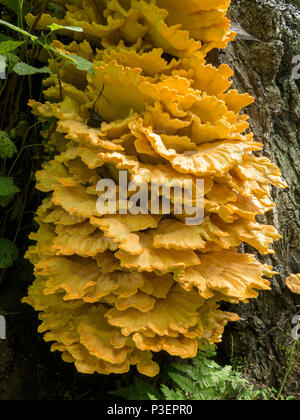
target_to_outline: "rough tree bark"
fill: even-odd
[[[259,300],[238,307],[238,312],[243,320],[228,329],[224,342],[225,351],[232,356],[244,355],[255,378],[265,384],[277,385],[283,379],[285,360],[283,348],[291,342],[292,318],[297,312],[298,297],[289,292],[285,285],[285,279],[288,274],[300,272],[299,199],[300,156],[299,152],[300,134],[300,81],[292,79],[293,57],[300,54],[300,0],[234,0],[232,4],[230,15],[232,21],[258,40],[237,39],[218,57],[219,61],[228,63],[235,71],[234,85],[241,92],[248,92],[256,98],[256,103],[247,109],[251,119],[251,127],[257,139],[265,145],[264,153],[281,168],[284,178],[289,184],[289,190],[274,191],[274,198],[278,208],[268,214],[262,221],[275,225],[283,236],[283,240],[275,245],[276,254],[272,257],[259,259],[272,264],[281,275],[274,278],[272,292],[263,293]]]

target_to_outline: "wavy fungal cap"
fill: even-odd
[[[293,274],[286,279],[286,284],[289,289],[294,293],[300,295],[300,273],[298,274]]]
[[[227,18],[228,0],[76,0],[55,2],[66,9],[64,17],[58,18],[45,11],[37,23],[37,29],[46,29],[49,24],[80,26],[84,32],[61,32],[76,39],[68,44],[52,42],[60,57],[56,65],[51,59],[48,66],[54,71],[44,82],[46,101],[42,103],[31,100],[29,104],[37,118],[50,126],[42,134],[57,151],[57,156],[44,164],[36,176],[38,189],[48,194],[37,212],[38,231],[30,236],[37,243],[28,250],[27,256],[34,265],[36,278],[24,301],[40,312],[40,331],[52,345],[52,351],[60,351],[64,361],[74,363],[79,372],[107,374],[127,372],[133,364],[143,375],[154,376],[159,373],[159,365],[152,360],[153,354],[162,351],[183,358],[194,358],[202,341],[220,342],[226,323],[238,320],[238,315],[219,310],[219,302],[245,302],[258,296],[258,290],[270,290],[270,283],[265,279],[275,274],[271,267],[259,263],[251,254],[240,254],[237,250],[242,243],[247,243],[263,254],[273,253],[272,242],[281,238],[273,227],[258,223],[255,217],[272,210],[271,186],[286,188],[278,168],[266,158],[252,153],[263,148],[249,132],[248,116],[240,111],[254,99],[231,89],[233,71],[224,63],[218,69],[206,63],[205,56],[212,48],[224,48],[234,37]],[[100,214],[97,210],[97,183],[103,179],[118,180],[119,171],[126,171],[130,180],[138,184],[183,185],[184,180],[191,180],[195,194],[199,178],[204,180],[204,222],[196,226],[184,224],[185,215],[175,215],[176,195],[170,193],[171,205],[170,214]],[[70,63],[66,68],[62,52],[93,63],[93,71],[89,73]],[[91,109],[98,117],[98,124],[91,124]],[[26,21],[30,24],[37,18],[29,14]],[[198,205],[194,195],[190,199]]]

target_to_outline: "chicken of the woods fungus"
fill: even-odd
[[[208,52],[215,48],[225,48],[235,37],[226,14],[231,0],[56,0],[58,7],[66,9],[63,17],[46,10],[37,18],[29,14],[26,21],[38,30],[45,30],[54,22],[68,43],[52,42],[58,58],[48,60],[52,74],[44,80],[44,103],[29,100],[33,113],[47,128],[41,133],[49,147],[56,150],[56,158],[46,162],[36,176],[38,189],[47,194],[35,217],[40,227],[30,238],[36,242],[26,254],[35,267],[35,280],[24,301],[38,311],[41,322],[39,329],[47,342],[52,342],[51,351],[61,351],[63,360],[74,364],[79,372],[107,374],[128,372],[134,364],[140,373],[152,377],[158,374],[159,366],[152,356],[161,351],[183,358],[194,358],[202,342],[220,343],[226,323],[240,319],[237,315],[219,310],[220,302],[245,302],[258,296],[258,291],[271,289],[267,278],[275,274],[271,267],[260,263],[253,255],[238,253],[238,247],[245,242],[264,254],[272,253],[272,242],[281,238],[274,227],[258,223],[256,215],[262,215],[274,207],[271,197],[271,186],[285,188],[279,169],[266,158],[257,156],[262,147],[249,130],[248,116],[240,111],[254,99],[231,88],[233,71],[224,63],[217,68],[205,62]],[[155,183],[168,186],[172,181],[180,185],[188,178],[195,186],[198,179],[204,180],[204,221],[198,225],[186,225],[184,215],[174,214],[175,195],[169,197],[172,203],[169,214],[100,214],[97,209],[98,181],[107,178],[116,181],[121,170],[137,185]],[[71,31],[60,26],[79,26],[82,31]],[[89,72],[84,68],[90,62]]]

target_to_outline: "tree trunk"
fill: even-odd
[[[233,0],[230,15],[231,20],[257,40],[251,40],[242,35],[224,51],[219,51],[218,60],[228,64],[235,70],[234,85],[241,93],[248,92],[256,98],[256,103],[246,110],[251,118],[250,123],[257,140],[265,145],[263,153],[281,168],[283,175],[290,188],[282,191],[274,190],[273,195],[277,208],[262,219],[264,223],[274,224],[283,236],[282,240],[275,244],[276,255],[267,258],[258,257],[264,262],[271,263],[280,274],[273,279],[272,292],[262,293],[259,299],[247,305],[239,305],[238,310],[242,320],[227,330],[223,346],[228,356],[244,356],[255,378],[263,383],[278,386],[285,372],[286,359],[284,349],[292,342],[292,317],[300,310],[296,306],[299,301],[299,296],[293,295],[284,284],[288,274],[300,272],[299,201],[299,178],[300,160],[299,156],[300,130],[300,97],[299,93],[300,81],[292,78],[293,57],[300,54],[300,0]],[[253,249],[245,249],[249,251],[253,253]]]

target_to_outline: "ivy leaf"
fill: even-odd
[[[75,26],[65,26],[58,24],[54,23],[48,26],[52,32],[59,30],[67,30],[75,32],[83,32],[83,28]]]
[[[0,177],[0,197],[6,197],[14,194],[20,192],[20,190],[19,188],[15,186],[13,179],[9,177],[2,177],[4,176]]]
[[[30,38],[33,41],[38,40],[38,37],[33,35],[26,31],[1,19],[0,20],[0,24],[5,26],[15,31],[16,32],[20,33],[25,36]]]
[[[23,42],[25,41],[16,41],[10,40],[8,41],[0,42],[0,54],[4,54],[13,51],[18,48],[25,43]]]
[[[14,243],[4,238],[0,238],[0,268],[2,269],[6,269],[10,267],[11,267],[18,257],[19,253],[18,249]]]
[[[51,73],[51,71],[48,67],[38,68],[33,67],[25,63],[21,62],[15,65],[13,69],[17,74],[21,76],[25,76],[32,75],[40,73]]]

